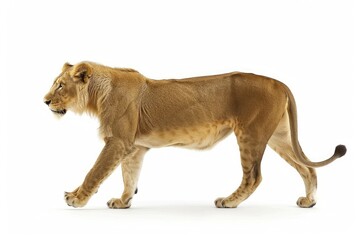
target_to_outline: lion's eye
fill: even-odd
[[[61,90],[63,87],[64,86],[60,83],[58,88],[57,89],[57,90]]]

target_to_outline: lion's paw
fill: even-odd
[[[131,207],[131,198],[125,203],[119,198],[113,198],[107,202],[108,207],[111,209],[126,209]]]
[[[316,205],[316,201],[312,199],[310,199],[306,197],[300,197],[297,201],[297,205],[302,208],[311,208]]]
[[[238,206],[233,204],[227,199],[225,198],[217,198],[214,203],[216,204],[214,205],[218,208],[235,208]]]
[[[71,206],[76,208],[85,206],[87,202],[85,199],[79,199],[77,196],[77,191],[73,191],[75,192],[65,192],[64,194],[64,198],[69,207],[70,206]]]

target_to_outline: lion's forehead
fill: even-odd
[[[59,74],[54,81],[53,85],[60,84],[61,82],[65,82],[68,77],[69,77],[69,73],[67,72],[61,72],[63,73]]]

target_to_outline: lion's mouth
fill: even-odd
[[[61,115],[65,115],[67,111],[66,109],[58,110],[49,109],[53,112],[53,113]]]

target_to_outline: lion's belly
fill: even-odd
[[[183,128],[176,128],[164,130],[153,131],[148,134],[139,136],[136,139],[135,144],[149,148],[154,148],[168,146],[178,146],[187,148],[198,149],[203,149],[208,148],[231,133],[232,129],[229,124],[223,123],[218,123],[214,124],[207,124],[204,126],[191,127]]]

